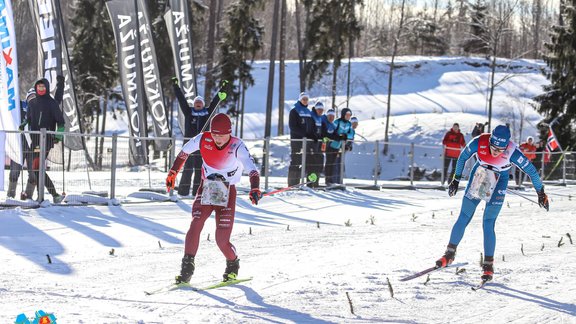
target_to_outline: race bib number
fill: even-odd
[[[499,174],[495,172],[481,166],[477,168],[475,173],[474,173],[472,181],[467,191],[466,196],[471,199],[479,199],[483,200],[487,202],[490,200],[499,178]]]
[[[201,200],[201,204],[204,205],[227,206],[229,197],[229,189],[228,185],[224,182],[216,180],[217,181],[205,179],[203,185],[203,190]]]

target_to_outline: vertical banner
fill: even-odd
[[[0,59],[0,130],[11,131],[17,130],[21,122],[21,116],[19,92],[18,79],[18,65],[15,33],[12,8],[10,0],[0,0],[0,37],[2,56]],[[14,133],[9,133],[1,139],[2,143],[0,144],[3,152],[12,160],[22,165],[21,135]],[[3,172],[5,160],[1,158],[2,170]]]
[[[193,47],[191,35],[192,28],[188,8],[188,1],[184,0],[169,0],[169,6],[167,11],[164,16],[172,48],[175,69],[179,84],[190,106],[193,106],[193,100],[197,93],[197,87],[196,80],[193,57]],[[183,134],[185,127],[183,114],[179,112],[178,117],[179,126]]]
[[[64,34],[63,21],[61,13],[59,0],[29,0],[29,4],[32,12],[32,19],[36,28],[38,44],[38,76],[45,78],[50,82],[50,91],[54,94],[57,84],[57,75],[64,76],[64,91],[62,101],[60,105],[64,115],[66,132],[82,134],[82,131],[79,110],[74,89],[68,50]],[[82,137],[78,136],[66,136],[64,142],[65,146],[73,150],[80,150],[84,148]]]
[[[138,13],[139,35],[142,64],[144,83],[144,87],[148,104],[148,112],[152,119],[154,128],[154,135],[157,137],[169,137],[168,121],[166,115],[165,103],[160,80],[160,76],[152,34],[151,26],[148,11],[146,5],[146,1],[142,0],[138,0]],[[168,149],[170,141],[166,140],[155,140],[155,146],[157,150],[164,151]]]
[[[144,118],[144,95],[141,84],[143,84],[142,71],[141,55],[138,44],[138,31],[137,16],[133,1],[112,0],[106,3],[107,8],[112,22],[116,44],[121,86],[129,118],[129,128],[131,136],[140,137],[146,137],[146,122]],[[142,165],[147,163],[147,151],[146,142],[136,138],[130,139],[130,163],[133,165]]]
[[[0,167],[0,191],[4,191],[4,183],[5,163],[5,148],[6,134],[4,131],[0,130],[0,162],[1,160]],[[4,0],[0,0],[0,2],[2,1]]]

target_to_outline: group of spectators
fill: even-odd
[[[462,149],[467,145],[463,135],[460,131],[459,123],[454,123],[450,130],[445,135],[442,142],[444,149],[444,177],[442,181],[443,185],[445,181],[449,182],[453,177],[457,161]],[[540,148],[536,145],[532,136],[528,136],[525,141],[519,147],[522,152],[530,161],[535,163],[538,166],[536,158],[536,153],[544,148],[546,143],[541,141]],[[476,123],[471,133],[472,139],[484,133],[485,127],[488,123]],[[518,168],[514,174],[517,185],[521,185],[524,180],[524,175]],[[448,175],[448,169],[451,164],[451,173]]]
[[[304,92],[299,95],[298,101],[294,105],[289,114],[289,123],[291,143],[291,159],[288,172],[288,186],[298,185],[301,181],[302,167],[305,168],[307,179],[310,179],[308,187],[317,187],[319,183],[319,177],[322,172],[325,176],[325,182],[327,186],[342,183],[341,174],[341,168],[343,152],[352,150],[352,144],[355,134],[355,130],[358,125],[358,119],[352,116],[352,111],[348,108],[341,109],[340,118],[336,119],[336,109],[329,109],[325,112],[324,104],[319,100],[313,105],[309,105],[310,98],[308,94]],[[305,162],[303,166],[303,156],[305,156]],[[314,173],[317,177],[309,177]]]

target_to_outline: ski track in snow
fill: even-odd
[[[457,275],[452,267],[432,273],[426,285],[426,276],[400,283],[400,278],[430,266],[443,252],[461,204],[462,192],[450,199],[444,191],[428,190],[409,191],[397,190],[370,191],[356,190],[319,192],[293,191],[266,198],[257,206],[251,206],[245,195],[239,197],[233,239],[241,260],[240,278],[253,276],[254,280],[234,286],[206,291],[179,290],[147,296],[144,291],[168,285],[179,271],[185,233],[190,221],[190,201],[117,206],[52,207],[35,210],[14,209],[0,213],[0,316],[2,324],[12,322],[20,312],[31,316],[38,309],[55,313],[59,323],[286,323],[467,323],[490,322],[539,323],[576,323],[576,305],[575,250],[565,234],[576,236],[574,201],[560,195],[576,194],[575,187],[546,187],[552,201],[549,213],[517,196],[508,196],[497,222],[497,245],[494,281],[475,293],[470,288],[478,283],[481,271],[479,264],[482,242],[481,216],[484,203],[480,204],[458,249],[456,262],[468,262],[465,272]],[[201,287],[219,281],[226,264],[214,241],[214,220],[210,217],[203,231],[192,285]],[[351,313],[346,293],[350,295],[355,314]],[[388,286],[388,278],[394,291],[393,299]],[[50,255],[53,263],[48,265],[46,255]],[[557,246],[562,235],[564,246]],[[526,194],[536,196],[528,189]]]

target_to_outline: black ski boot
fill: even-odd
[[[185,254],[183,258],[182,259],[181,270],[181,274],[177,276],[176,277],[176,284],[185,283],[189,283],[190,279],[193,274],[195,269],[194,256],[186,254]]]
[[[226,267],[225,272],[223,275],[223,280],[224,282],[237,279],[239,267],[239,259],[237,258],[234,260],[226,260]]]
[[[456,248],[457,246],[452,244],[448,244],[447,248],[444,255],[441,258],[436,261],[436,266],[440,268],[441,268],[445,267],[449,265],[454,261],[456,252]]]
[[[494,271],[493,262],[493,257],[485,257],[485,261],[483,263],[482,267],[483,271],[483,275],[481,277],[482,280],[488,282],[486,281],[491,281],[493,278]]]

